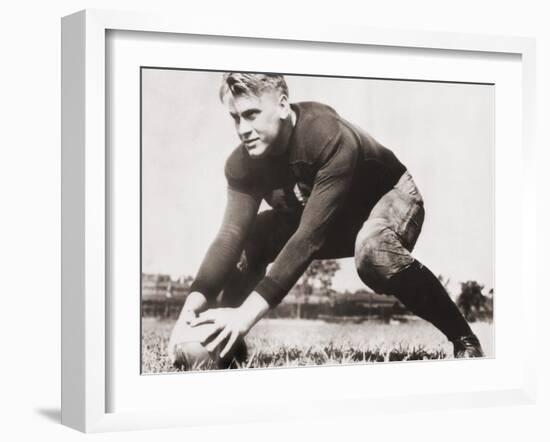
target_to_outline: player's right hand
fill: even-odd
[[[183,307],[180,313],[179,322],[181,320],[188,324],[196,318],[200,312],[204,311],[207,307],[207,301],[204,295],[199,292],[191,292],[187,297]]]
[[[197,318],[198,314],[207,308],[207,300],[200,292],[191,292],[187,297],[185,303],[175,324],[172,330],[167,348],[167,352],[170,358],[174,358],[175,354],[174,353],[175,346],[179,343],[184,342],[189,331],[189,326],[191,322]]]
[[[198,312],[195,311],[190,309],[185,309],[184,307],[180,313],[180,315],[178,321],[182,321],[186,323],[187,324],[191,324],[192,321],[198,317]]]

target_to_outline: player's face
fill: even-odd
[[[280,135],[283,121],[288,115],[288,102],[286,96],[274,91],[268,91],[258,96],[247,96],[243,95],[235,96],[228,92],[224,97],[223,101],[234,121],[236,130],[240,139],[251,157],[258,158],[268,154],[277,143]]]

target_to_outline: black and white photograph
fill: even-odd
[[[141,68],[141,171],[141,374],[153,374],[203,370],[248,369],[488,358],[494,358],[495,325],[494,318],[494,194],[495,84],[380,78],[342,77],[286,73],[209,71],[150,66]]]

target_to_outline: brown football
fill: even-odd
[[[209,353],[202,343],[205,337],[211,332],[213,324],[204,324],[194,327],[188,327],[182,335],[184,338],[174,345],[174,367],[187,371],[237,368],[247,359],[247,348],[243,339],[239,339],[234,346],[231,352],[222,359],[219,354],[223,348],[223,342],[214,352]]]

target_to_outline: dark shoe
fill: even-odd
[[[484,357],[479,340],[475,335],[469,335],[465,336],[462,336],[452,341],[454,348],[454,358],[469,358]]]

